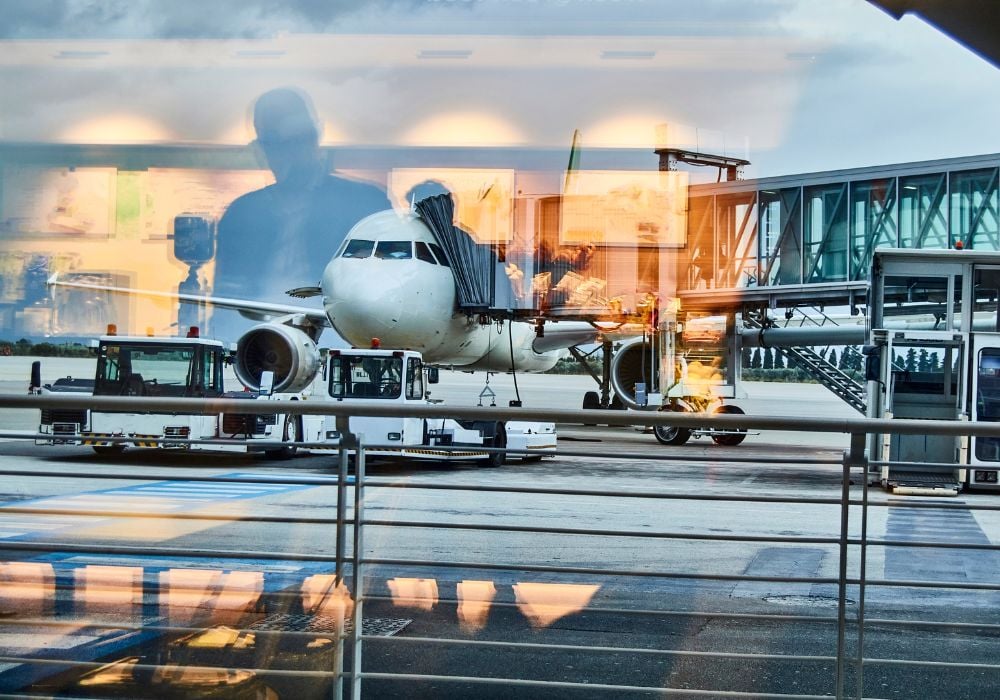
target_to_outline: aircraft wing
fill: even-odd
[[[265,321],[284,316],[295,315],[304,316],[317,327],[329,327],[330,324],[324,310],[299,306],[252,301],[240,299],[138,289],[105,285],[99,285],[61,281],[56,273],[48,279],[47,286],[105,291],[207,305],[212,307],[235,310],[250,319]]]
[[[555,350],[583,344],[589,344],[597,341],[601,334],[599,329],[588,323],[582,322],[565,322],[549,323],[544,326],[544,334],[533,339],[531,346],[534,352],[541,354]]]

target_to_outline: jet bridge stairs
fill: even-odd
[[[866,392],[864,384],[856,380],[808,346],[797,346],[793,347],[774,347],[787,358],[793,359],[798,367],[806,371],[810,376],[863,415],[867,413]],[[774,322],[765,316],[763,321],[751,315],[745,315],[743,321],[745,327],[762,329],[773,326]]]

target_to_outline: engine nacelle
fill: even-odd
[[[649,407],[636,404],[635,384],[642,382],[646,384],[647,392],[656,391],[658,387],[657,382],[659,371],[658,363],[659,359],[655,344],[644,338],[635,338],[625,342],[616,352],[612,360],[610,382],[615,393],[625,406],[634,409],[644,409]]]
[[[320,367],[320,355],[316,344],[306,333],[291,326],[275,323],[265,323],[249,329],[238,341],[234,370],[240,381],[250,389],[256,390],[260,388],[262,372],[271,370],[274,374],[273,389],[275,393],[300,391],[308,386],[313,380]]]

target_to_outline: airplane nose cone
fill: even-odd
[[[334,261],[328,267],[323,279],[324,305],[333,326],[346,340],[357,346],[364,346],[374,337],[383,338],[394,326],[402,315],[401,302],[397,293],[395,280],[380,281],[380,270],[368,260]]]
[[[437,347],[444,341],[454,308],[454,281],[449,268],[415,259],[394,259],[370,257],[338,257],[329,262],[321,282],[324,295],[324,307],[335,330],[346,340],[356,347],[369,347],[372,338],[379,338],[383,347],[426,351]],[[424,227],[419,221],[398,216],[392,212],[384,212],[362,221],[349,234],[348,239],[411,241],[421,232],[412,230],[414,226]]]

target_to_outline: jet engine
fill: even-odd
[[[635,387],[636,383],[645,383],[647,392],[651,392],[657,390],[658,365],[659,357],[656,344],[645,338],[638,337],[627,341],[616,351],[612,360],[610,382],[615,393],[626,406],[633,409],[646,408],[637,404]]]
[[[263,371],[274,372],[273,392],[299,392],[310,384],[320,367],[320,356],[315,342],[304,332],[291,326],[277,323],[265,323],[249,329],[238,341],[234,370],[240,381],[250,389],[259,390]]]

